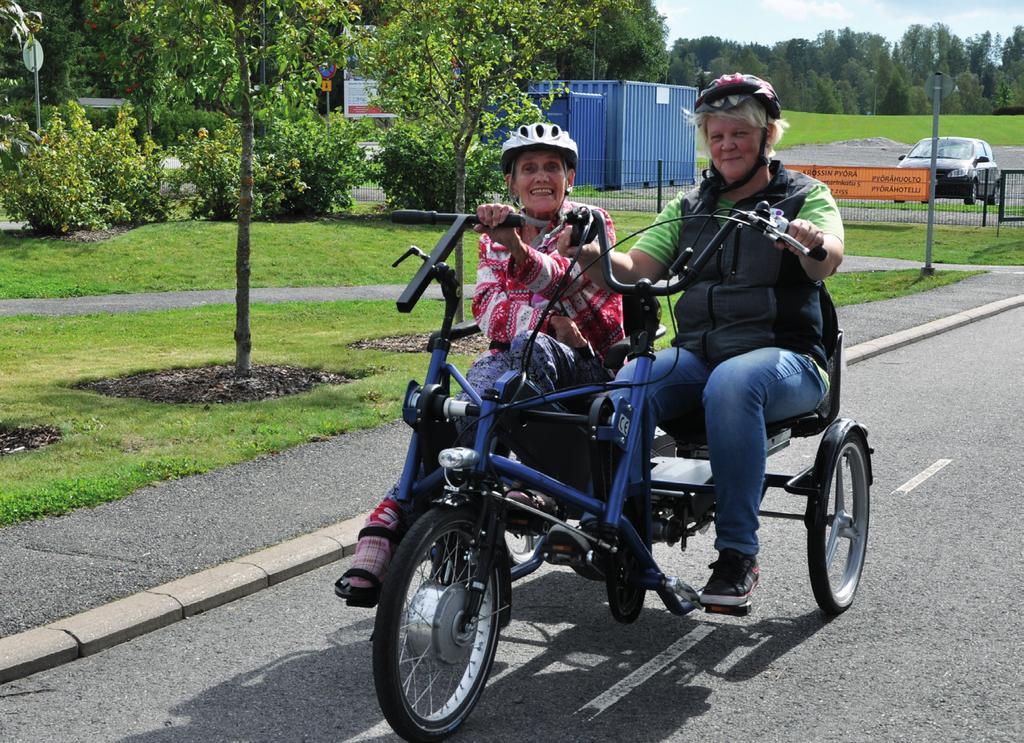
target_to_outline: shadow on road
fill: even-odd
[[[645,740],[663,740],[715,708],[711,688],[702,684],[702,678],[739,682],[761,676],[777,659],[807,640],[827,624],[818,611],[795,617],[709,620],[698,614],[680,618],[666,612],[655,597],[649,596],[645,610],[634,625],[616,624],[606,609],[603,584],[590,584],[581,591],[579,577],[555,571],[517,589],[512,624],[504,631],[487,691],[456,740],[523,741],[619,741],[630,731]],[[170,710],[187,723],[124,738],[124,743],[172,743],[201,740],[262,741],[389,741],[398,739],[382,719],[375,697],[370,660],[372,618],[349,625],[327,638],[331,648],[288,655],[252,672],[241,674]],[[680,639],[693,639],[693,645],[679,651]]]

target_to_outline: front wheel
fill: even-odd
[[[979,194],[979,183],[975,180],[968,185],[969,190],[968,194],[964,199],[964,205],[973,205],[975,204]]]
[[[870,473],[869,454],[863,438],[853,430],[848,430],[842,440],[835,465],[823,490],[807,535],[808,561],[812,589],[818,605],[827,615],[839,615],[851,605],[859,583],[865,559],[868,534],[870,498]]]
[[[475,621],[466,624],[464,614],[470,594],[469,586],[476,573],[480,552],[475,512],[471,509],[436,507],[419,518],[401,542],[384,585],[374,627],[373,644],[373,669],[377,696],[386,720],[399,735],[410,741],[438,741],[452,734],[464,722],[480,697],[489,674],[497,646],[501,610],[508,599],[502,594],[509,589],[499,572],[503,561],[495,559],[485,587],[482,605]]]

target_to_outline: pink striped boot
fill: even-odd
[[[365,521],[363,529],[359,532],[357,545],[352,565],[335,584],[335,594],[346,601],[349,606],[372,608],[378,603],[380,590],[394,551],[402,534],[402,510],[398,502],[390,498],[385,498]]]

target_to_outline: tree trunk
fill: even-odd
[[[237,2],[233,5],[235,25],[235,43],[237,59],[239,66],[239,81],[241,97],[241,120],[242,152],[240,168],[240,193],[236,250],[236,321],[234,335],[236,350],[235,377],[249,377],[251,372],[250,291],[250,230],[253,196],[253,119],[251,106],[249,68],[246,52],[246,40],[243,21],[245,3]]]

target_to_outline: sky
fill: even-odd
[[[796,38],[815,39],[820,32],[848,27],[854,31],[880,34],[891,42],[898,41],[910,25],[943,23],[962,40],[986,31],[1004,36],[1016,26],[1024,26],[1024,0],[976,0],[972,2],[956,0],[755,0],[724,2],[717,0],[655,0],[659,12],[666,17],[669,30],[668,47],[678,38],[694,38],[712,36],[743,43],[759,43],[770,46],[777,42]]]

